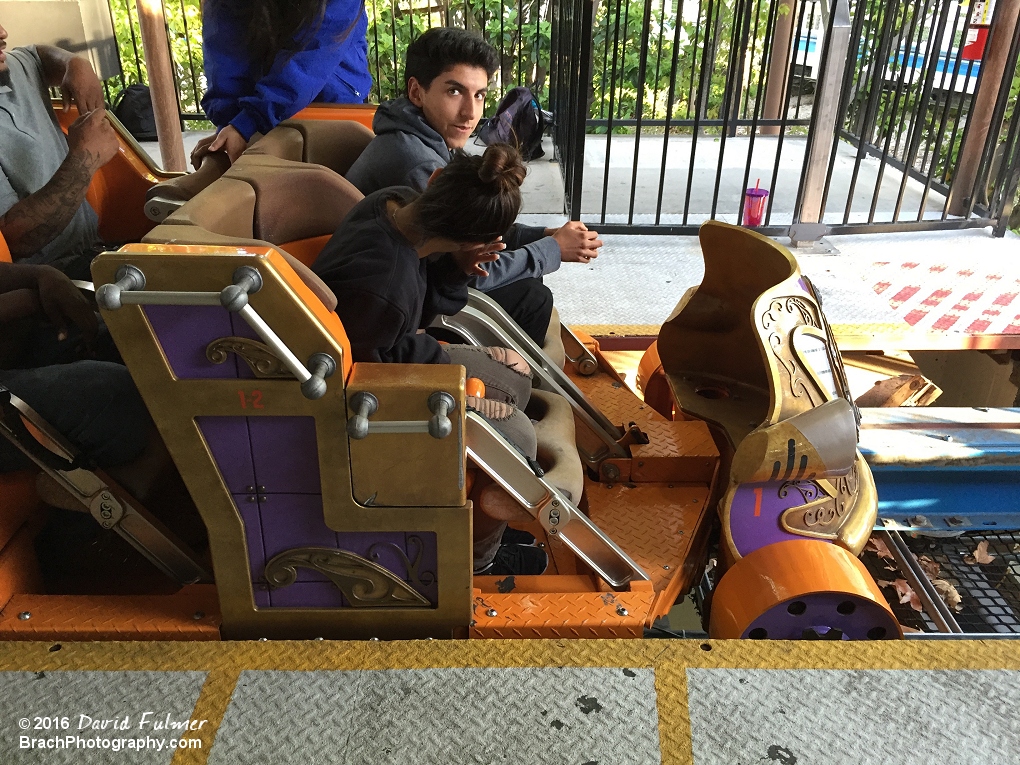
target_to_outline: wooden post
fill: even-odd
[[[831,30],[824,47],[824,77],[818,80],[814,102],[809,153],[805,158],[806,167],[799,219],[801,223],[821,223],[824,217],[822,203],[830,155],[841,117],[839,110],[844,74],[850,42],[851,24],[848,0],[833,0],[827,12],[834,17],[831,22],[826,18],[826,27]]]
[[[188,170],[179,113],[162,0],[137,0],[137,8],[150,89],[153,105],[163,170],[182,172]]]
[[[766,86],[766,95],[763,119],[780,119],[785,101],[784,95],[793,57],[791,49],[795,21],[797,14],[796,0],[773,0],[780,3],[780,8],[785,7],[790,10],[785,15],[777,11],[777,18]],[[779,135],[781,126],[760,126],[759,135]]]
[[[1020,0],[996,0],[1000,4],[995,13],[981,64],[981,84],[974,97],[968,119],[969,127],[956,162],[956,171],[952,180],[948,210],[949,214],[960,216],[965,215],[970,204],[979,166],[990,128],[996,101],[1003,83],[1006,62],[1020,12]]]

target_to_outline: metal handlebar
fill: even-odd
[[[346,430],[350,438],[357,440],[365,439],[370,433],[427,433],[437,439],[447,438],[453,431],[453,423],[448,415],[456,410],[456,401],[452,395],[444,391],[436,391],[429,396],[428,407],[434,416],[428,420],[418,421],[388,421],[370,422],[368,418],[377,411],[379,406],[378,399],[368,391],[359,391],[350,399],[350,407],[355,413],[348,421]]]
[[[249,304],[249,296],[261,290],[264,282],[260,272],[252,266],[241,266],[234,271],[232,284],[217,292],[145,291],[146,279],[142,271],[133,265],[121,265],[116,274],[116,282],[101,286],[96,294],[97,305],[106,310],[115,311],[126,305],[171,305],[190,306],[219,305],[231,312],[239,315],[261,338],[301,384],[301,392],[307,399],[315,400],[323,397],[328,390],[324,379],[336,372],[337,362],[327,353],[317,353],[312,356],[307,365],[303,364],[283,341]]]

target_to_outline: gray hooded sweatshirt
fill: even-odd
[[[441,135],[428,124],[423,113],[404,96],[378,106],[373,123],[375,137],[346,174],[346,179],[366,195],[390,186],[408,186],[423,192],[433,171],[446,166],[451,160],[451,153]],[[516,225],[503,237],[508,247],[497,261],[483,265],[490,275],[478,279],[475,288],[487,292],[524,278],[539,277],[558,269],[561,263],[559,246],[553,238],[544,235],[544,228]]]

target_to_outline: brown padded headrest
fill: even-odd
[[[335,172],[323,166],[246,156],[239,159],[227,174],[229,178],[246,182],[255,190],[256,200],[253,224],[253,236],[276,244],[334,233],[350,209],[364,197],[355,187]]]
[[[153,185],[146,193],[146,201],[156,197],[176,201],[188,201],[223,175],[230,165],[229,159],[224,151],[207,154],[203,159],[200,168],[194,172],[174,177],[168,180]]]
[[[219,179],[196,195],[164,220],[164,225],[188,225],[197,226],[220,235],[231,237],[253,238],[253,221],[256,204],[256,194],[252,186],[244,181],[224,177]]]
[[[299,162],[304,161],[304,137],[299,130],[281,124],[253,143],[249,147],[244,153],[245,156],[271,156],[286,160]]]
[[[318,120],[286,120],[279,126],[298,130],[303,137],[304,151],[300,159],[307,163],[322,165],[344,176],[374,137],[374,133],[362,124],[347,120],[340,121]]]

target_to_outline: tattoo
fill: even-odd
[[[63,163],[48,183],[41,189],[18,202],[7,213],[0,217],[0,229],[14,258],[23,258],[36,253],[51,242],[64,231],[83,202],[95,169],[99,162],[99,155],[86,150],[68,154]]]

